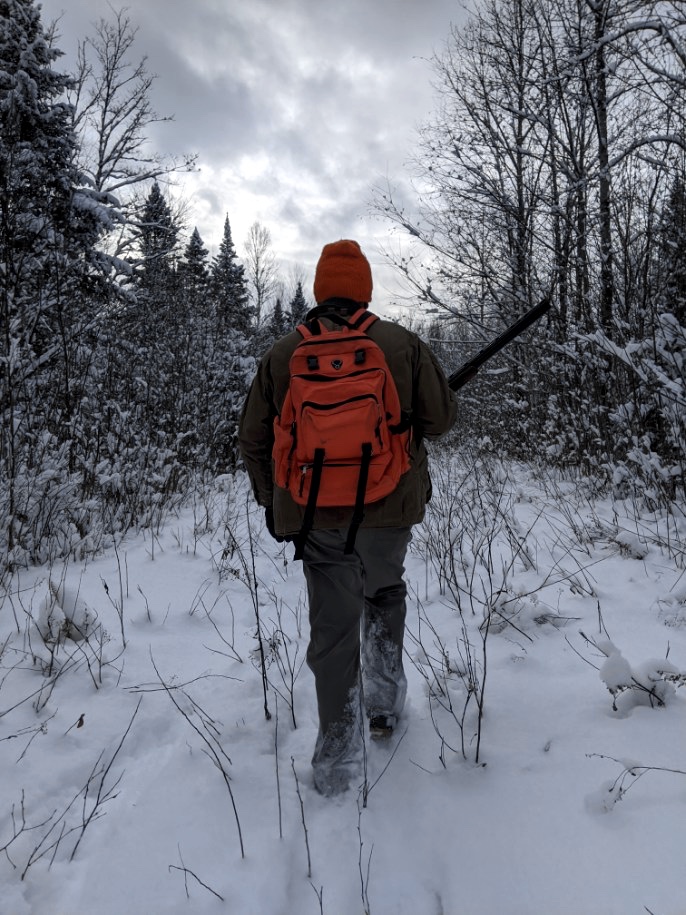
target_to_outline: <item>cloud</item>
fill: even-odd
[[[250,225],[257,220],[270,228],[276,253],[287,265],[301,260],[312,269],[322,244],[335,237],[363,237],[371,244],[386,231],[381,223],[371,223],[368,212],[372,186],[387,177],[404,182],[403,169],[416,141],[415,128],[431,114],[430,68],[425,60],[447,37],[455,0],[418,3],[414,0],[350,0],[336,5],[315,0],[185,0],[141,0],[127,12],[138,31],[133,57],[147,55],[149,69],[157,74],[152,101],[160,115],[174,114],[174,121],[155,124],[150,130],[152,145],[168,154],[198,153],[200,172],[181,181],[195,220],[208,247],[219,245],[225,213],[229,214],[239,252]],[[89,31],[89,23],[101,18],[113,19],[107,0],[71,0],[60,25],[69,52]],[[43,17],[47,20],[59,15],[58,0],[43,0]]]

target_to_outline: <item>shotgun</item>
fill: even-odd
[[[448,385],[455,392],[474,378],[483,364],[502,349],[531,325],[541,318],[550,307],[551,301],[548,296],[527,312],[483,349],[449,376]]]

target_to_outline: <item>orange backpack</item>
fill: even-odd
[[[365,332],[379,318],[364,307],[347,319],[335,314],[326,315],[340,326],[332,331],[316,319],[296,327],[302,338],[290,359],[290,382],[280,415],[274,419],[274,484],[289,491],[295,502],[305,507],[302,529],[296,541],[296,558],[300,558],[317,507],[353,507],[353,513],[345,551],[352,552],[356,533],[363,518],[365,505],[382,499],[396,488],[401,477],[409,468],[410,420],[402,411],[396,386],[381,349]]]

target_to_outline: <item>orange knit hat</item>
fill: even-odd
[[[341,240],[324,246],[316,268],[313,290],[315,301],[319,304],[333,298],[345,298],[361,303],[367,303],[371,301],[373,284],[370,265],[357,242],[352,240]]]

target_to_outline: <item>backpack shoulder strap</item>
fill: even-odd
[[[322,333],[322,329],[319,322],[316,318],[301,324],[296,327],[296,330],[300,335],[305,340]]]
[[[352,315],[349,321],[349,326],[356,331],[361,331],[366,333],[369,327],[379,319],[377,315],[365,308],[361,308]]]
[[[378,316],[364,307],[360,307],[351,315],[345,317],[333,310],[329,312],[322,310],[319,315],[315,315],[308,321],[297,326],[296,330],[304,339],[321,334],[326,331],[318,319],[320,317],[325,317],[340,327],[355,331],[365,332],[375,322],[379,320]]]

